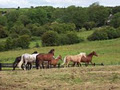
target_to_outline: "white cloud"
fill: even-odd
[[[0,0],[0,8],[6,8],[19,7],[17,6],[23,7],[38,6],[47,6],[62,7],[66,7],[71,5],[82,6],[83,7],[91,5],[93,3],[98,1],[100,4],[101,5],[109,6],[113,6],[120,5],[120,0]]]

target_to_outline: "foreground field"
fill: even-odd
[[[120,66],[105,66],[87,67],[83,66],[81,67],[77,67],[54,69],[49,69],[35,70],[35,69],[28,71],[19,70],[15,71],[1,71],[0,74],[0,90],[120,90]]]

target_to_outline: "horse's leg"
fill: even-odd
[[[40,62],[37,58],[35,63],[36,65],[36,69],[38,69],[40,65]]]
[[[92,63],[92,61],[90,61],[91,65],[95,66],[95,63]]]
[[[32,63],[30,63],[30,69],[32,69]]]
[[[79,68],[80,63],[78,61],[77,64]]]
[[[48,68],[50,68],[49,65],[50,65],[50,61],[48,61]]]
[[[42,67],[44,70],[44,61],[42,61]]]
[[[15,70],[15,68],[16,68],[18,63],[14,63],[13,66],[13,70]]]
[[[75,66],[76,62],[73,62],[73,68]]]

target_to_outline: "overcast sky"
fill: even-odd
[[[35,7],[36,6],[46,6],[61,7],[66,7],[72,5],[78,6],[87,7],[93,3],[95,2],[99,2],[100,5],[107,6],[120,6],[120,0],[0,0],[0,8],[17,8],[19,5],[21,8],[33,6]]]

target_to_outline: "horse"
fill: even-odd
[[[16,58],[13,64],[13,70],[15,70],[15,69],[20,61],[21,61],[21,56],[20,56],[16,57]],[[31,63],[27,63],[27,65],[26,69],[29,69],[27,70],[31,69],[32,65]],[[23,70],[23,65],[21,67]]]
[[[95,66],[96,65],[92,63],[92,57],[94,56],[98,56],[95,51],[93,51],[89,54],[85,56],[87,57],[82,57],[81,62],[85,63],[86,67],[89,63],[89,62],[93,65]]]
[[[59,60],[62,60],[62,56],[60,54],[56,59],[52,59],[50,63],[50,65],[53,65],[54,67],[55,68]]]
[[[23,69],[26,70],[27,65],[28,67],[27,63],[32,63],[36,62],[36,56],[39,54],[37,53],[30,54],[26,53],[25,55],[24,53],[21,57],[21,59],[18,65],[18,66],[21,70],[22,63],[23,65]],[[32,67],[31,65],[30,68]]]
[[[62,65],[66,65],[68,67],[70,61],[72,61],[74,63],[79,63],[80,64],[82,57],[86,57],[86,53],[81,53],[77,55],[71,55],[65,56],[64,61]]]
[[[16,58],[13,64],[13,69],[14,71],[20,61],[21,60],[21,56],[20,56],[16,57]]]
[[[39,64],[42,64],[42,68],[44,68],[44,61],[48,61],[48,69],[50,64],[50,63],[53,58],[54,60],[54,51],[56,50],[52,49],[47,53],[45,54],[38,54],[36,57],[36,68],[37,70],[40,66],[41,69],[41,65]]]

